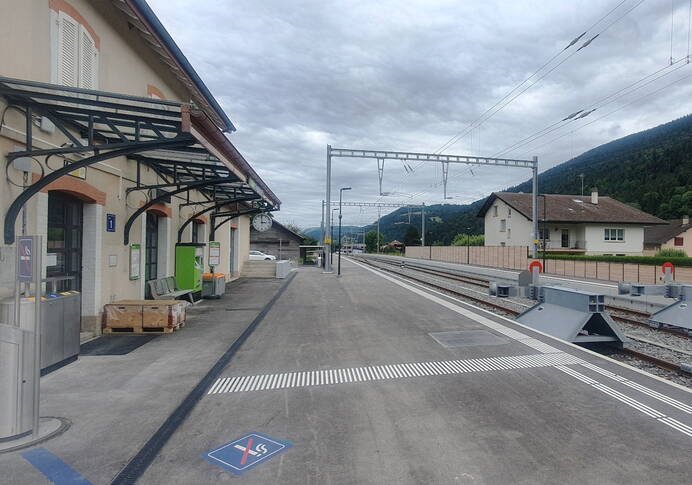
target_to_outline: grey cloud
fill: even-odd
[[[425,1],[301,1],[199,0],[193,3],[181,0],[149,0],[154,9],[239,129],[231,139],[285,203],[277,218],[304,226],[320,224],[319,206],[324,196],[325,145],[433,152],[480,115],[584,29],[617,4],[613,1]],[[491,155],[667,64],[670,48],[670,6],[660,2],[644,2],[593,42],[447,152]],[[683,81],[655,96],[626,107],[611,116],[543,146],[548,141],[570,130],[563,129],[509,154],[516,157],[538,155],[543,170],[610,139],[659,124],[690,112],[690,83]],[[455,203],[468,202],[528,178],[527,171],[483,168],[451,167],[449,190]],[[428,165],[407,176],[401,164],[386,162],[384,189],[413,194],[427,190],[416,202],[437,203],[442,199],[439,167]],[[333,186],[352,185],[351,200],[377,201],[377,174],[375,160],[335,160]],[[680,1],[674,31],[674,58],[684,57],[687,50],[687,9]],[[350,208],[343,221],[371,219],[377,214]],[[632,100],[635,94],[590,115],[592,120]],[[676,78],[675,74],[637,93],[644,94]],[[638,0],[628,0],[623,8],[634,5]],[[403,196],[393,200],[411,201]]]

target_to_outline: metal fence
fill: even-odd
[[[528,257],[529,251],[528,246],[427,246],[423,247],[406,247],[406,257],[507,269],[523,270],[528,269],[528,265],[535,260]],[[625,281],[652,284],[658,283],[662,274],[661,265],[651,265],[589,261],[545,259],[545,273],[562,276],[569,276],[618,282]],[[676,282],[692,284],[692,268],[686,267],[677,267],[673,278]]]

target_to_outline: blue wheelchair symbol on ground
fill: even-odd
[[[228,443],[207,453],[202,455],[203,458],[215,464],[236,474],[240,474],[253,467],[284,451],[288,448],[292,446],[292,443],[285,441],[268,437],[259,433],[254,432]]]

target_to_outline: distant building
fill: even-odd
[[[251,226],[250,235],[250,249],[260,251],[266,254],[274,255],[279,259],[290,259],[296,261],[300,256],[299,246],[304,243],[304,237],[274,220],[270,230],[263,232],[258,232],[255,228]]]
[[[671,220],[666,225],[646,227],[644,237],[644,253],[653,255],[662,249],[681,249],[685,251],[688,256],[692,255],[692,226],[690,222],[689,216],[685,216],[681,219]]]
[[[538,197],[539,238],[541,250],[544,242],[546,251],[579,254],[642,255],[644,251],[644,227],[666,225],[665,221],[609,197],[601,196],[595,191],[589,196],[545,194]],[[485,246],[529,246],[533,243],[532,226],[532,195],[523,193],[496,192],[489,197],[477,215],[485,218]]]
[[[381,247],[382,250],[389,251],[394,250],[398,251],[402,251],[404,247],[403,243],[397,240],[394,240],[389,243]]]

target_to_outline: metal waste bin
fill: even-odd
[[[44,374],[76,359],[79,353],[80,341],[81,313],[81,295],[77,290],[57,293],[52,293],[42,297],[41,328],[41,369]],[[34,325],[35,299],[31,298],[21,298],[21,328],[33,331]],[[0,304],[0,321],[7,324],[14,324],[14,300],[6,300]]]
[[[0,442],[19,438],[32,432],[34,403],[34,332],[10,325],[0,323],[0,388],[4,392],[0,392]]]
[[[219,273],[206,273],[202,275],[202,298],[220,298],[225,292],[225,274]]]

